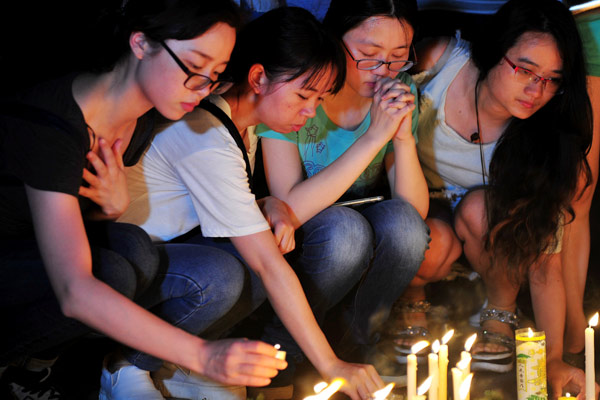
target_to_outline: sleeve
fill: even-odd
[[[86,136],[73,137],[78,132],[71,132],[18,119],[7,118],[2,127],[1,153],[3,158],[2,163],[2,170],[6,173],[14,176],[27,185],[40,190],[60,192],[77,196],[81,184],[87,146],[85,142]]]
[[[243,236],[267,230],[270,228],[257,204],[254,196],[250,190],[244,161],[241,152],[233,142],[227,145],[208,147],[191,152],[173,164],[176,172],[187,189],[199,220],[203,235],[209,237],[232,237]],[[225,129],[223,126],[210,128],[210,130]]]
[[[285,134],[279,133],[271,129],[267,126],[263,124],[259,124],[256,129],[256,135],[259,137],[272,138],[276,139],[283,140],[297,144],[298,142],[298,132],[292,132]]]

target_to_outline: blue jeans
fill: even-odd
[[[52,352],[75,339],[93,330],[76,320],[64,316],[49,281],[35,239],[12,240],[2,239],[0,243],[0,315],[3,322],[0,331],[0,365],[4,365],[21,357],[46,352]],[[92,267],[94,276],[129,298],[134,299],[142,295],[150,285],[158,268],[158,254],[148,235],[140,228],[134,225],[111,222],[86,223],[86,229],[92,254]]]
[[[322,323],[326,313],[336,306],[342,310],[337,330],[344,332],[338,348],[348,350],[355,348],[367,348],[378,341],[378,331],[389,316],[393,304],[406,288],[418,271],[429,242],[428,228],[414,207],[402,199],[392,199],[357,209],[346,207],[331,207],[324,210],[305,223],[297,232],[297,252],[289,257],[290,263],[294,266],[317,320]],[[299,348],[275,315],[272,321],[266,326],[263,340],[273,343],[280,343],[292,356],[301,352]]]
[[[158,246],[160,257],[159,270],[156,279],[138,303],[164,320],[194,335],[202,334],[204,338],[217,338],[227,327],[223,325],[223,320],[240,300],[245,283],[250,279],[244,266],[236,257],[216,248],[194,244],[184,244],[170,243]],[[127,347],[123,352],[128,361],[142,369],[152,371],[159,369],[163,361],[157,358]]]

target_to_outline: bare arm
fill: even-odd
[[[31,210],[37,239],[48,276],[61,307],[65,315],[78,320],[122,343],[191,369],[225,383],[233,383],[253,385],[266,385],[277,370],[285,367],[285,363],[274,358],[275,348],[261,342],[223,341],[211,342],[205,341],[167,323],[135,304],[93,276],[90,250],[77,200],[74,196],[55,192],[42,191],[25,186]]]
[[[411,131],[412,119],[412,115],[408,115],[401,123],[398,133],[393,140],[394,152],[386,155],[385,159],[385,163],[388,174],[388,179],[393,197],[401,198],[409,202],[419,213],[422,218],[426,218],[429,204],[429,198],[427,184],[423,174],[417,154],[416,147],[416,141]]]
[[[240,237],[232,237],[231,240],[244,259],[260,278],[267,292],[270,301],[274,309],[286,327],[312,363],[325,378],[330,379],[337,377],[343,377],[348,383],[341,389],[353,399],[364,398],[384,385],[372,366],[345,363],[336,357],[315,319],[301,286],[294,272],[281,255],[271,233],[268,230],[254,234]]]
[[[276,139],[263,138],[263,149],[265,161],[265,170],[271,194],[285,201],[292,209],[297,217],[298,223],[302,224],[337,200],[352,184],[360,175],[385,144],[391,139],[398,129],[399,123],[414,110],[414,97],[407,86],[396,81],[388,80],[376,93],[371,110],[371,127],[344,153],[340,157],[317,174],[305,180],[302,175],[302,164],[295,144]]]

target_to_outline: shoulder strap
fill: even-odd
[[[221,121],[225,126],[241,151],[245,161],[249,184],[251,190],[254,194],[253,185],[252,172],[247,152],[241,136],[237,128],[229,116],[217,106],[206,99],[203,99],[198,106],[209,112]]]

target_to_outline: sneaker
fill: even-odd
[[[41,371],[30,371],[23,368],[13,367],[9,367],[4,373],[2,377],[2,392],[6,395],[10,395],[12,399],[23,400],[59,400],[64,398],[57,387],[52,383],[51,374],[51,368],[46,368]]]
[[[171,363],[165,362],[159,370],[151,374],[156,386],[164,397],[191,400],[246,400],[246,386],[241,386],[225,385]]]
[[[99,394],[99,400],[165,400],[161,393],[155,386],[149,372],[141,369],[125,361],[120,361],[114,365],[114,372],[111,373],[107,367],[107,358],[104,360],[101,377],[101,386]]]

